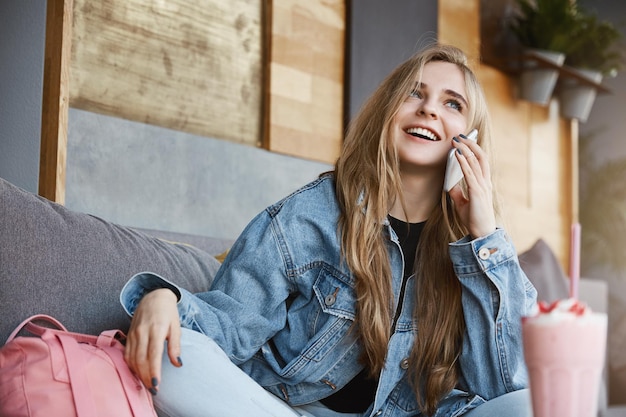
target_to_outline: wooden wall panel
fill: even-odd
[[[268,127],[265,145],[269,150],[330,163],[334,162],[339,153],[343,136],[343,105],[345,15],[345,0],[312,0],[305,2],[293,0],[271,0],[271,38],[269,66],[269,88],[267,100],[267,123]]]
[[[492,118],[495,159],[494,172],[496,184],[502,198],[504,224],[520,252],[526,250],[542,237],[555,253],[566,272],[569,261],[570,224],[577,219],[577,191],[578,186],[577,159],[577,123],[559,118],[557,101],[553,100],[547,108],[519,100],[516,78],[482,62],[480,54],[481,49],[480,26],[482,12],[480,0],[439,0],[438,37],[441,42],[450,43],[460,47],[468,54],[471,64],[484,88]],[[487,44],[495,39],[482,39]]]
[[[261,140],[262,68],[261,44],[262,40],[261,16],[262,0],[199,0],[192,2],[177,0],[114,0],[103,2],[84,0],[74,0],[74,9],[70,91],[70,106],[77,108],[211,137],[257,145]]]
[[[540,238],[544,239],[552,249],[566,272],[569,259],[569,240],[570,226],[575,218],[576,201],[571,189],[577,188],[577,175],[572,169],[572,144],[576,142],[576,132],[569,121],[562,119],[558,116],[558,102],[554,99],[547,108],[516,99],[514,80],[494,68],[484,65],[478,69],[477,73],[485,90],[493,120],[493,133],[496,162],[494,168],[496,183],[502,197],[504,224],[520,252],[526,250]]]

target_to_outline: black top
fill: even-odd
[[[330,409],[342,413],[362,413],[366,411],[374,399],[378,382],[377,379],[369,378],[367,369],[364,369],[341,389],[327,398],[320,400],[320,402]]]
[[[378,380],[368,376],[368,370],[364,369],[344,387],[337,392],[328,397],[321,400],[321,403],[332,410],[343,413],[364,413],[373,401],[374,401]],[[400,298],[401,301],[403,298],[406,279],[413,274],[415,256],[420,236],[424,226],[425,222],[417,223],[407,223],[389,216],[390,223],[399,239],[399,241],[405,260],[405,264],[403,282]],[[396,315],[396,321],[400,311],[399,305]]]
[[[418,244],[425,222],[413,223],[407,223],[390,216],[388,216],[391,225],[398,237],[401,246],[405,261],[404,274],[406,278],[414,273],[414,262]]]

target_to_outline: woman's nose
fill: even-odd
[[[436,109],[436,108],[429,99],[423,99],[418,109],[418,114],[423,115],[428,117],[437,118],[438,116]]]

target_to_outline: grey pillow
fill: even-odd
[[[569,294],[567,277],[552,250],[543,239],[538,239],[532,247],[518,256],[520,265],[537,290],[538,294],[538,301],[542,301],[551,302],[560,299],[568,298]]]
[[[31,315],[42,313],[51,315],[58,319],[71,331],[96,334],[103,330],[117,328],[127,331],[129,321],[119,303],[119,293],[125,282],[137,272],[153,271],[194,292],[206,290],[220,265],[213,256],[190,245],[167,242],[130,228],[117,225],[87,214],[75,212],[19,188],[0,178],[0,315],[0,346],[4,343],[10,332],[23,320]]]

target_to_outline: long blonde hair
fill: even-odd
[[[335,166],[336,186],[341,212],[339,225],[341,235],[342,255],[356,278],[357,312],[356,324],[363,349],[362,360],[369,369],[372,376],[377,376],[384,366],[388,342],[391,335],[394,305],[391,272],[383,225],[393,202],[399,199],[404,208],[397,152],[389,134],[395,114],[421,75],[424,65],[432,61],[450,62],[458,66],[464,74],[469,105],[468,126],[478,128],[481,147],[487,150],[490,134],[489,118],[484,95],[462,51],[452,46],[434,45],[419,52],[396,68],[381,84],[364,105],[349,126],[342,152]],[[434,415],[439,400],[456,385],[459,373],[457,362],[460,353],[465,324],[461,303],[461,289],[448,254],[448,244],[468,233],[457,217],[446,193],[442,191],[441,203],[434,208],[424,227],[416,259],[417,282],[416,305],[414,316],[418,329],[410,359],[410,375],[420,408],[425,414]]]

